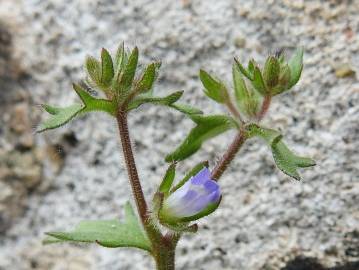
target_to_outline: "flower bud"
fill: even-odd
[[[192,177],[182,186],[169,195],[163,202],[162,208],[160,211],[160,219],[165,223],[173,224],[177,222],[186,222],[198,219],[211,213],[217,208],[221,197],[220,187],[211,177],[210,171],[206,167]]]

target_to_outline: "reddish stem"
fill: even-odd
[[[241,147],[245,141],[247,139],[244,131],[240,130],[231,144],[221,159],[217,164],[211,173],[212,179],[218,181],[219,179],[232,161]]]
[[[146,226],[147,220],[148,219],[147,206],[137,171],[136,165],[132,149],[129,133],[127,119],[127,115],[125,111],[119,110],[117,114],[117,120],[121,141],[123,152],[128,174],[131,185],[132,191],[133,192],[136,204],[139,215],[144,226]]]
[[[261,110],[260,111],[257,116],[257,120],[260,121],[262,120],[266,113],[267,113],[271,103],[271,99],[272,99],[270,95],[266,95],[268,96],[265,96],[263,101]]]

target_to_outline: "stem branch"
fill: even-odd
[[[218,181],[233,159],[247,138],[243,129],[241,129],[227,150],[222,157],[213,170],[211,174],[212,179]]]

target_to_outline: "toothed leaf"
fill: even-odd
[[[102,246],[111,248],[124,247],[133,247],[142,249],[147,251],[151,251],[151,245],[149,240],[145,234],[130,204],[128,202],[125,206],[125,215],[123,223],[118,220],[90,221],[83,221],[79,223],[73,231],[67,232],[50,232],[46,234],[52,238],[48,239],[45,239],[45,243],[51,243],[56,242],[55,238],[60,241],[79,242],[96,243]]]
[[[291,177],[299,181],[301,178],[297,170],[300,168],[315,166],[316,164],[314,160],[309,158],[299,156],[292,152],[285,144],[282,139],[282,135],[278,131],[271,129],[264,128],[254,124],[252,124],[246,128],[250,136],[257,136],[265,140],[270,147],[272,151],[273,157],[278,168],[286,174]]]
[[[44,109],[49,112],[49,110],[52,112],[50,118],[46,120],[41,124],[37,130],[38,133],[42,132],[46,130],[53,129],[60,127],[66,124],[76,116],[83,108],[84,107],[80,104],[74,104],[69,106],[61,108],[57,107],[52,107],[48,105],[43,105]]]

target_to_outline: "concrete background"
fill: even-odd
[[[269,53],[283,47],[289,55],[297,45],[305,48],[305,68],[300,82],[293,91],[275,99],[265,123],[282,131],[288,144],[297,152],[314,158],[319,165],[302,171],[303,180],[297,183],[275,168],[270,152],[262,142],[254,140],[246,144],[221,181],[224,199],[219,210],[200,222],[200,233],[187,236],[179,243],[177,269],[244,269],[281,269],[287,261],[299,255],[315,257],[328,267],[348,261],[358,260],[359,252],[359,124],[359,85],[356,73],[359,68],[359,4],[357,0],[349,1],[229,0],[183,1],[48,0],[0,0],[0,83],[1,125],[0,136],[0,269],[54,269],[58,270],[107,269],[153,269],[152,260],[141,251],[125,249],[107,249],[95,246],[71,245],[41,246],[41,240],[45,231],[71,228],[82,219],[116,218],[122,214],[121,208],[129,198],[129,186],[120,151],[115,122],[102,114],[93,114],[77,120],[63,128],[38,135],[34,135],[34,127],[47,116],[39,110],[37,103],[68,105],[77,99],[70,85],[84,77],[82,65],[87,54],[98,56],[102,46],[114,51],[120,42],[139,47],[141,64],[157,59],[163,62],[156,90],[159,95],[175,90],[185,90],[184,101],[201,108],[207,113],[223,112],[222,108],[204,97],[197,70],[204,67],[230,83],[232,58],[238,56],[245,61],[253,57],[261,63]],[[141,179],[147,196],[152,194],[167,166],[162,159],[189,131],[193,124],[181,114],[162,107],[144,106],[136,113],[132,113],[129,120]],[[209,159],[212,166],[225,150],[234,133],[228,133],[207,143],[201,151],[179,166],[179,176],[198,161]]]

